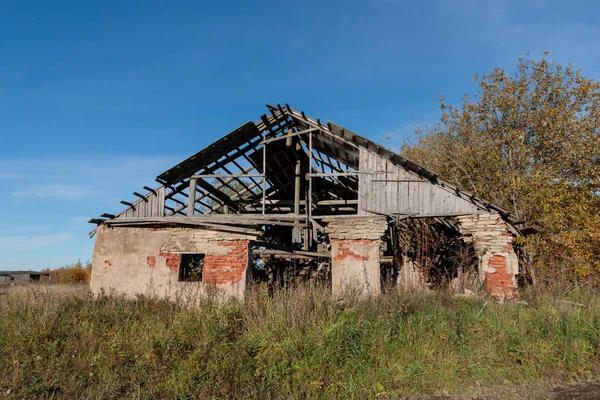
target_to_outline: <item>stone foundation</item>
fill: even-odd
[[[506,300],[511,301],[518,299],[518,287],[516,277],[519,271],[518,264],[518,258],[512,246],[513,235],[509,232],[505,223],[497,213],[484,214],[458,217],[460,224],[460,231],[464,236],[465,241],[472,242],[479,257],[479,277],[481,282],[485,282],[485,289],[500,301]]]
[[[345,218],[325,220],[328,224],[326,231],[331,241],[332,271],[332,290],[335,295],[348,290],[359,290],[362,295],[371,296],[381,294],[381,282],[379,258],[381,243],[381,238],[387,228],[387,219],[383,217],[360,217],[358,218]]]
[[[107,293],[121,294],[130,297],[145,295],[177,299],[197,298],[207,294],[244,299],[250,257],[249,246],[254,237],[241,234],[220,232],[195,228],[175,228],[159,229],[136,227],[123,227],[109,228],[99,225],[93,258],[93,267],[90,285],[92,292],[96,295]],[[179,267],[183,253],[201,253],[205,255],[202,278],[202,282],[179,282]]]

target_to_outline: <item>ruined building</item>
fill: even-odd
[[[379,145],[332,122],[312,118],[287,106],[270,106],[258,122],[247,123],[157,177],[158,186],[143,186],[143,191],[133,193],[135,200],[120,202],[127,207],[119,214],[105,214],[89,221],[98,225],[91,235],[96,235],[91,286],[93,293],[141,294],[171,297],[215,293],[243,298],[250,280],[268,280],[271,285],[287,283],[290,279],[320,282],[331,287],[334,293],[352,289],[369,296],[404,287],[424,288],[447,284],[460,291],[468,285],[489,291],[499,299],[514,299],[517,295],[518,259],[512,245],[513,238],[531,231],[506,211],[442,180],[435,174]]]

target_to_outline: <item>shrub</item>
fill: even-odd
[[[47,269],[43,271],[50,274],[48,281],[52,283],[69,284],[76,284],[87,283],[90,281],[92,264],[88,261],[83,265],[79,260],[76,263],[53,270]]]

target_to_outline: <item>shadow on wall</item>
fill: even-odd
[[[473,244],[464,240],[459,231],[457,222],[450,219],[442,222],[437,219],[411,219],[395,226],[387,232],[384,241],[384,251],[387,255],[381,265],[382,288],[385,292],[393,289],[410,290],[450,289],[460,294],[466,289],[477,291],[482,287],[478,272],[478,259],[477,252]]]

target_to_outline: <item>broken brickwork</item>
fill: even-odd
[[[219,247],[228,249],[225,253],[211,254],[207,254],[204,260],[204,270],[203,268],[204,283],[209,284],[237,284],[244,278],[248,264],[248,255],[250,240],[240,240],[230,241],[224,240],[216,242]]]
[[[325,220],[328,224],[326,230],[331,242],[332,272],[332,288],[334,294],[343,292],[347,290],[359,290],[362,295],[378,295],[381,291],[381,283],[379,257],[380,257],[381,238],[387,228],[387,219],[383,217],[359,217],[355,218],[346,218]]]
[[[91,288],[94,294],[107,293],[123,294],[127,296],[144,295],[154,295],[173,298],[178,297],[184,292],[187,297],[206,293],[209,286],[211,291],[243,299],[246,286],[246,277],[250,263],[249,244],[255,237],[234,233],[227,233],[211,230],[180,228],[161,228],[121,227],[116,229],[102,226],[98,228],[94,259],[95,266],[91,281]],[[203,282],[179,282],[179,273],[182,253],[204,253]]]
[[[479,260],[479,277],[481,282],[485,282],[485,289],[500,301],[506,300],[511,301],[518,299],[518,287],[516,277],[519,271],[518,264],[518,258],[512,246],[513,236],[508,230],[506,224],[498,214],[494,213],[458,217],[460,224],[460,231],[466,241],[473,244],[478,254]]]

